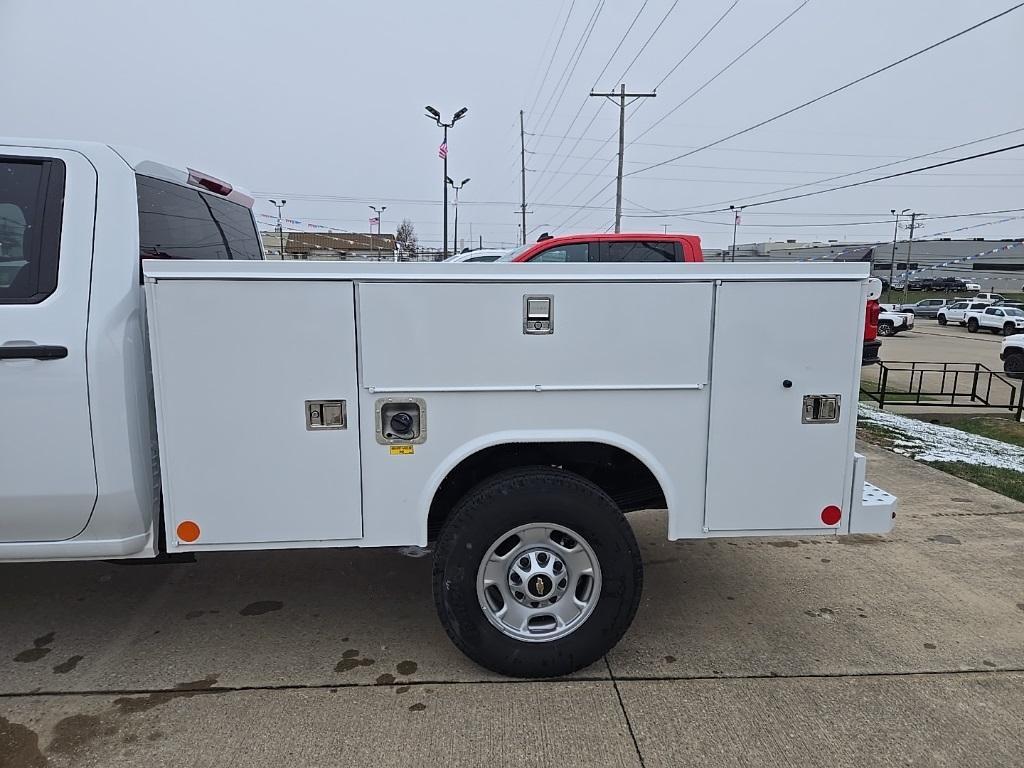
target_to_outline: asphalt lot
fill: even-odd
[[[867,446],[870,479],[901,496],[902,509],[892,536],[829,540],[754,540],[667,543],[663,512],[644,512],[632,517],[646,559],[646,585],[641,609],[631,630],[607,659],[567,680],[505,681],[473,665],[452,648],[434,615],[429,592],[429,559],[373,550],[216,554],[192,564],[121,566],[105,563],[0,565],[0,766],[325,766],[329,765],[708,766],[1021,765],[1024,752],[1024,506],[901,457]]]
[[[980,362],[997,371],[1002,371],[1002,362],[999,358],[1000,346],[1004,338],[983,330],[971,335],[965,327],[954,324],[940,326],[935,319],[916,318],[914,330],[899,333],[894,336],[883,338],[879,356],[884,361]]]

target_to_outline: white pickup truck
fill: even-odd
[[[986,329],[997,334],[1010,335],[1024,331],[1024,311],[1015,307],[1004,307],[998,306],[987,306],[983,309],[966,310],[964,318],[968,332],[975,333],[980,329]]]
[[[665,508],[670,540],[748,536],[833,536],[890,531],[896,499],[864,482],[865,463],[854,447],[865,303],[879,291],[861,264],[509,264],[369,264],[263,261],[249,198],[222,180],[101,144],[0,140],[0,425],[0,561],[147,558],[227,550],[434,545],[433,587],[438,615],[454,643],[475,661],[500,673],[523,676],[563,675],[598,660],[625,633],[639,604],[643,574],[641,554],[624,512]],[[763,328],[751,344],[749,316],[781,306],[801,306],[817,323]]]
[[[892,336],[903,331],[912,330],[914,326],[915,316],[914,312],[906,312],[894,309],[886,309],[884,306],[879,313],[878,322],[878,336]]]

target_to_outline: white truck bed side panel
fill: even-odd
[[[698,283],[426,284],[404,283],[358,283],[360,332],[365,545],[426,543],[426,516],[434,490],[452,468],[477,450],[502,443],[568,441],[609,443],[627,450],[647,465],[662,484],[670,512],[670,537],[699,536],[702,517],[708,399],[706,387],[709,354],[712,283]],[[378,398],[422,397],[427,409],[427,439],[409,455],[394,455],[375,438],[374,407]],[[523,334],[523,296],[550,295],[554,302],[554,332],[548,336]]]
[[[713,536],[715,532],[772,530],[823,532],[846,527],[850,509],[850,492],[853,468],[851,434],[857,411],[856,393],[859,373],[855,354],[862,330],[863,285],[855,282],[807,283],[781,282],[770,286],[736,282],[720,285],[716,301],[708,455],[706,526]],[[803,398],[807,395],[840,395],[840,417],[836,423],[802,423]],[[842,520],[836,525],[824,525],[821,511],[830,504],[842,509]],[[754,329],[754,318],[770,318]]]
[[[449,391],[479,387],[588,387],[697,388],[707,383],[712,283],[594,284],[418,284],[396,283],[363,284],[359,285],[362,385],[379,390],[399,388],[405,391],[439,388]],[[523,333],[525,296],[550,296],[553,315],[553,333],[536,335]]]
[[[353,285],[345,282],[165,281],[146,284],[169,549],[226,548],[264,543],[304,542],[306,546],[362,536],[356,383]],[[349,412],[347,429],[307,430],[306,400],[345,400]],[[174,532],[183,520],[195,521],[202,533],[193,545],[178,539]]]

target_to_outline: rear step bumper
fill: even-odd
[[[898,502],[896,497],[884,490],[865,481],[866,458],[862,455],[854,454],[854,479],[852,487],[851,510],[848,533],[853,534],[879,534],[888,533],[893,527]]]

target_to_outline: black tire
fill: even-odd
[[[1018,351],[1014,353],[1008,353],[1004,361],[1004,372],[1016,378],[1020,378],[1024,377],[1024,352]]]
[[[971,317],[967,322],[967,328],[968,332],[973,333],[977,333],[979,326],[977,319]]]
[[[937,316],[937,320],[939,325],[943,326],[947,325],[947,320],[945,315],[939,315]]]
[[[618,642],[633,620],[640,601],[644,572],[640,550],[630,525],[613,500],[592,482],[572,473],[547,467],[526,467],[503,472],[479,484],[458,503],[444,525],[436,545],[433,570],[433,593],[438,616],[453,643],[467,656],[485,668],[504,675],[536,678],[566,675],[596,662]],[[530,523],[554,523],[576,532],[592,548],[600,567],[601,587],[591,614],[571,633],[546,642],[529,642],[506,635],[487,619],[477,593],[477,578],[485,553],[507,533]]]
[[[885,337],[891,336],[895,334],[895,329],[893,323],[890,321],[880,321],[878,324],[878,335]]]
[[[1002,330],[1002,334],[1005,336],[1009,336],[1014,334],[1016,330],[1015,324],[1011,323],[1005,323]]]

